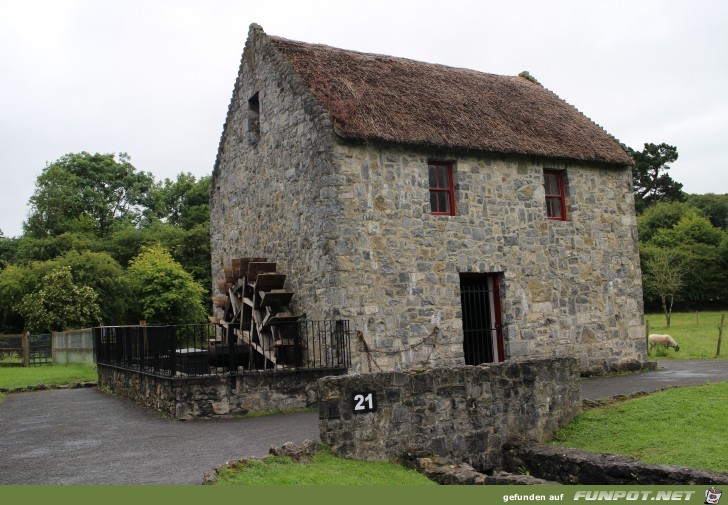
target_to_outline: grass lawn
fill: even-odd
[[[96,365],[40,365],[42,366],[20,367],[14,366],[12,367],[0,366],[0,388],[11,389],[33,386],[41,384],[66,384],[78,382],[93,382],[97,381]]]
[[[219,485],[376,485],[436,485],[423,475],[394,463],[381,461],[375,462],[358,461],[339,458],[324,450],[314,454],[311,463],[306,464],[293,462],[289,457],[279,456],[269,456],[263,460],[252,460],[234,469],[226,468],[221,471],[216,482]]]
[[[728,439],[725,428],[728,417],[728,383],[719,383],[704,386],[673,389],[584,412],[554,436],[550,443],[590,451],[629,455],[647,463],[677,465],[728,472]]]
[[[650,333],[667,334],[672,335],[680,347],[680,351],[676,352],[672,349],[667,349],[659,347],[649,352],[649,358],[654,359],[712,359],[716,357],[717,340],[721,314],[726,313],[726,319],[724,325],[720,359],[728,359],[728,311],[721,312],[689,312],[673,313],[670,328],[667,328],[664,315],[659,313],[645,314],[645,320],[650,322]]]

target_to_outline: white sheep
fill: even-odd
[[[676,352],[679,351],[679,346],[672,336],[664,334],[650,334],[648,337],[649,348],[653,348],[657,346],[661,346],[670,347],[674,348]]]

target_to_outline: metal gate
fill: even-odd
[[[470,274],[462,273],[460,277],[463,329],[465,364],[472,365],[501,361],[504,359],[500,312],[499,274]]]
[[[37,334],[29,336],[29,365],[41,365],[52,364],[52,334]]]

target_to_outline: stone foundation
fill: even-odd
[[[224,375],[167,378],[98,364],[98,387],[104,388],[108,387],[117,394],[159,411],[165,415],[181,420],[265,411],[287,410],[312,406],[318,401],[316,381],[320,378],[345,372],[345,370],[321,370],[279,371],[268,373],[254,373],[234,376]]]
[[[502,467],[502,448],[508,441],[519,438],[542,441],[575,416],[580,407],[579,372],[578,360],[574,358],[543,358],[531,360],[516,360],[495,364],[476,366],[461,366],[406,372],[388,372],[323,378],[319,382],[320,399],[321,441],[331,446],[333,452],[341,456],[369,460],[388,459],[411,459],[417,457],[440,456],[467,463],[482,472]],[[356,414],[354,398],[357,393],[371,394],[376,411]]]
[[[627,456],[588,452],[564,447],[549,446],[531,442],[505,448],[504,463],[505,469],[511,471],[527,471],[533,477],[555,481],[562,484],[607,485],[723,485],[728,484],[728,474],[678,466],[646,464]]]

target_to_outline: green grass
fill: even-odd
[[[22,364],[22,359],[17,352],[0,352],[0,364]]]
[[[722,312],[689,312],[673,313],[670,328],[667,328],[664,315],[658,313],[646,314],[644,319],[650,323],[650,333],[668,334],[674,337],[680,347],[680,351],[676,353],[673,349],[657,348],[649,352],[649,358],[654,359],[712,359],[716,357],[717,340],[721,314],[727,313],[724,325],[720,359],[728,359],[728,311]]]
[[[13,389],[34,386],[41,384],[68,384],[78,382],[93,382],[97,381],[97,372],[95,366],[83,365],[40,365],[42,366],[20,367],[6,367],[0,366],[0,388]]]
[[[269,456],[263,460],[251,460],[235,467],[222,469],[218,475],[217,484],[222,485],[371,485],[433,485],[435,484],[423,475],[394,463],[381,461],[372,462],[360,461],[339,458],[325,450],[315,453],[310,463],[296,463],[288,457],[278,456]]]
[[[673,389],[584,412],[554,436],[550,443],[589,451],[628,455],[646,463],[677,465],[728,472],[728,439],[725,428],[728,417],[728,382],[702,386]]]

